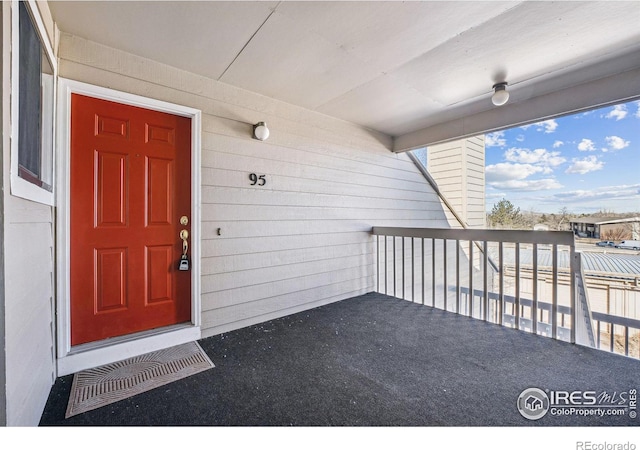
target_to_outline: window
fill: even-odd
[[[426,170],[427,166],[427,149],[428,148],[425,147],[417,149],[411,151],[411,152],[418,160],[423,166]]]
[[[55,69],[53,53],[37,8],[34,2],[14,2],[12,9],[13,19],[12,24],[13,66],[12,87],[13,91],[12,114],[11,190],[13,195],[48,204],[53,204],[53,158],[54,96]]]

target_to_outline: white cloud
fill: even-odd
[[[573,158],[572,165],[564,172],[572,174],[573,173],[584,174],[595,171],[600,170],[604,167],[604,163],[598,160],[596,156],[592,155],[582,159]]]
[[[544,128],[544,132],[547,133],[553,133],[556,129],[558,127],[558,123],[554,120],[553,119],[541,122],[540,121],[537,125],[541,126]]]
[[[617,136],[607,136],[605,139],[609,148],[603,148],[603,151],[615,151],[620,150],[628,146],[629,146],[630,142],[623,139]]]
[[[640,119],[640,101],[638,101],[637,103],[636,101],[637,109],[637,110],[635,114],[635,117]]]
[[[550,167],[555,167],[567,161],[565,158],[561,156],[560,152],[550,152],[543,148],[531,150],[520,148],[509,148],[504,155],[506,160],[508,161],[527,164],[541,164]]]
[[[525,130],[532,126],[536,127],[537,131],[543,131],[546,133],[552,133],[558,128],[558,123],[553,119],[549,119],[549,120],[537,122],[532,124],[526,125],[521,126],[520,128]]]
[[[583,151],[595,151],[596,149],[593,141],[585,138],[578,144],[578,150]]]
[[[499,163],[490,165],[485,168],[485,175],[487,183],[511,180],[522,180],[532,175],[545,170],[541,167],[530,164]]]
[[[558,148],[563,145],[564,145],[564,142],[559,140],[556,140],[553,144],[553,148]]]
[[[504,131],[499,131],[491,133],[485,135],[485,147],[502,147],[506,146],[506,140],[504,137]]]
[[[497,198],[499,199],[504,198],[508,195],[504,192],[497,192],[493,193],[486,193],[485,196],[486,199],[493,199]]]
[[[564,187],[556,179],[540,179],[538,180],[510,180],[502,182],[496,182],[492,183],[493,188],[506,189],[513,191],[538,191],[543,190],[558,189]]]
[[[551,178],[535,180],[527,180],[526,178],[537,173],[547,173],[552,172],[551,168],[538,165],[514,163],[501,163],[493,165],[487,166],[485,170],[487,185],[495,189],[514,191],[532,191],[554,189],[563,187],[557,180]]]
[[[574,120],[579,120],[594,113],[596,111],[594,110],[590,110],[582,113],[576,114],[572,116]]]
[[[522,180],[535,173],[542,172],[545,168],[529,164],[507,163],[499,163],[494,165],[490,165],[485,168],[485,174],[487,183],[493,183],[502,182],[510,180]]]
[[[605,118],[611,119],[615,119],[616,121],[621,120],[625,118],[628,112],[626,106],[627,105],[615,105],[605,116]]]
[[[557,199],[577,201],[607,200],[614,199],[640,199],[640,184],[636,184],[632,185],[608,186],[596,189],[570,191],[559,193],[554,195]]]
[[[523,142],[525,140],[525,136],[521,134],[516,137],[516,141],[521,142]]]

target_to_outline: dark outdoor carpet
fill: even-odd
[[[628,403],[631,390],[640,388],[640,361],[521,332],[379,294],[372,293],[199,341],[215,368],[101,408],[64,419],[73,376],[60,377],[53,386],[40,426],[66,425],[79,426],[133,426],[156,425],[179,426],[530,426],[617,426],[640,425],[640,419],[629,417],[629,408],[623,416],[559,416],[548,413],[539,420],[531,421],[521,416],[515,404],[523,390],[533,387],[548,391],[595,391],[609,396],[609,405],[615,401]]]

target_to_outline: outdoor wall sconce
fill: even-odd
[[[261,141],[265,141],[269,136],[270,133],[265,122],[258,122],[257,124],[253,125],[253,138]]]
[[[494,92],[491,98],[492,102],[495,106],[500,106],[506,104],[509,99],[509,92],[506,90],[507,82],[500,82],[493,85]]]

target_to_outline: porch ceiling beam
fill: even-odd
[[[490,109],[473,115],[445,122],[395,137],[393,152],[403,152],[427,146],[536,122],[564,115],[632,100],[640,97],[640,67],[624,72],[587,82],[565,89],[530,98],[528,100]],[[635,58],[640,58],[636,53]]]

